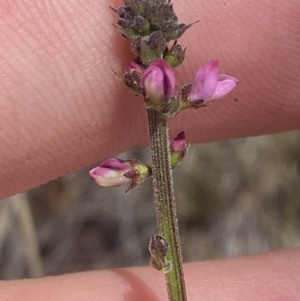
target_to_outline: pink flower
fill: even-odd
[[[212,60],[207,63],[198,70],[192,82],[191,90],[187,99],[191,102],[199,100],[210,100],[220,98],[226,95],[232,91],[236,86],[238,81],[236,78],[229,76],[225,74],[219,74],[219,64],[217,60]]]
[[[97,184],[101,186],[107,187],[114,186],[118,186],[131,181],[130,179],[123,175],[132,170],[132,168],[131,164],[123,160],[115,158],[110,158],[101,163],[99,166],[93,169],[89,172],[91,178],[94,179]]]
[[[144,181],[148,177],[150,176],[152,172],[150,167],[137,160],[123,160],[115,158],[110,158],[101,163],[99,166],[93,169],[89,173],[90,177],[99,185],[104,187],[119,186],[130,181],[132,183],[127,191],[133,188],[138,184]]]
[[[172,67],[170,67],[166,61],[162,59],[159,59],[153,62],[152,62],[150,66],[146,69],[141,79],[141,84],[140,82],[141,87],[145,89],[146,93],[146,97],[149,101],[148,100],[149,105],[155,107],[159,107],[165,105],[173,94],[175,89],[175,76]]]

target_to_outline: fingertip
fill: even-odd
[[[237,301],[278,300],[298,300],[300,293],[299,279],[300,275],[300,248],[291,250],[280,251],[238,258],[232,258],[210,261],[189,263],[184,265],[188,300],[193,301],[212,301],[217,300],[228,301],[233,300]],[[0,300],[29,301],[93,300],[120,301],[160,301],[167,300],[167,293],[163,274],[149,267],[135,268],[116,269],[108,271],[95,271],[29,280],[20,280],[5,282],[0,282]]]

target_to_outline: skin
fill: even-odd
[[[0,130],[2,141],[0,148],[0,197],[3,198],[28,189],[116,154],[134,146],[147,145],[147,122],[143,103],[139,97],[135,97],[117,80],[111,68],[120,74],[126,69],[132,57],[128,43],[111,24],[116,22],[116,16],[107,6],[119,7],[122,2],[99,0],[65,0],[59,1],[17,0],[13,1],[3,0],[0,4]],[[205,142],[291,130],[300,128],[300,62],[299,58],[300,38],[299,0],[292,0],[284,3],[280,0],[260,0],[242,1],[236,0],[208,1],[176,0],[174,5],[180,21],[186,23],[199,20],[180,40],[180,44],[188,46],[187,57],[182,67],[178,68],[176,73],[179,86],[191,79],[197,68],[208,60],[217,58],[220,62],[222,72],[237,77],[240,81],[238,88],[225,99],[210,102],[208,107],[195,111],[186,111],[170,121],[171,137],[184,129],[190,142]],[[250,257],[189,264],[185,266],[189,300],[298,300],[300,293],[300,249],[295,249]],[[149,268],[138,268],[113,271],[93,272],[33,280],[0,282],[0,300],[56,300],[167,300],[162,274]]]

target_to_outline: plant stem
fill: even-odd
[[[159,234],[164,238],[168,245],[168,251],[165,259],[171,264],[171,269],[165,272],[165,276],[168,290],[169,301],[186,301],[186,294],[182,263],[182,259],[177,220],[173,184],[173,178],[171,166],[170,145],[167,124],[167,118],[159,112],[153,109],[147,109],[148,117],[151,148],[153,180],[154,198],[156,210],[156,215]]]

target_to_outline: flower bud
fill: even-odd
[[[172,47],[168,50],[164,56],[164,58],[169,64],[171,66],[174,68],[177,67],[184,61],[186,48],[184,50],[181,45],[177,44],[176,41],[175,42]]]
[[[124,36],[128,38],[133,38],[136,36],[144,36],[148,34],[149,28],[149,23],[146,19],[141,16],[134,16],[132,20],[128,20],[121,18],[120,17],[117,23],[119,25],[120,29]]]
[[[145,6],[147,2],[148,1],[142,0],[138,1],[134,0],[124,0],[124,3],[126,7],[130,7],[131,9],[136,15],[143,14],[145,13]]]
[[[125,72],[125,73],[122,77],[122,79],[125,85],[134,92],[140,94],[142,94],[144,91],[145,90],[141,88],[140,83],[143,72],[143,70],[140,65],[133,61],[132,61],[130,65],[130,66],[129,70]]]
[[[128,182],[132,182],[129,188],[126,192],[133,188],[138,184],[142,182],[151,175],[151,168],[137,160],[123,160],[115,158],[110,158],[101,163],[99,166],[93,169],[89,173],[90,177],[99,185],[105,187],[119,186]]]
[[[172,169],[173,169],[179,165],[179,164],[183,159],[189,147],[189,144],[186,143],[185,133],[184,132],[180,132],[175,138],[171,146],[171,165]]]
[[[172,21],[168,21],[163,24],[162,25],[160,28],[167,42],[168,42],[171,40],[176,40],[182,36],[185,32],[188,29],[193,25],[199,21],[187,25],[183,23],[182,24],[178,24],[176,20],[176,22]]]
[[[146,96],[146,103],[151,107],[159,108],[163,106],[167,103],[174,92],[175,88],[175,76],[172,68],[169,66],[165,60],[160,59],[153,62],[145,71],[142,77],[141,82],[141,87],[145,89],[146,93],[145,98]]]
[[[140,36],[135,37],[132,42],[131,47],[132,51],[138,56],[139,56],[144,65],[148,65],[158,58],[161,58],[166,48],[166,41],[163,34],[160,30],[156,30],[158,31],[154,31],[150,34],[149,38],[144,38]]]
[[[173,5],[164,1],[161,2],[163,3],[155,3],[154,0],[151,4],[149,0],[148,2],[146,12],[146,14],[147,18],[153,27],[159,28],[166,22],[171,22],[169,21],[177,22],[177,17],[173,9]]]

